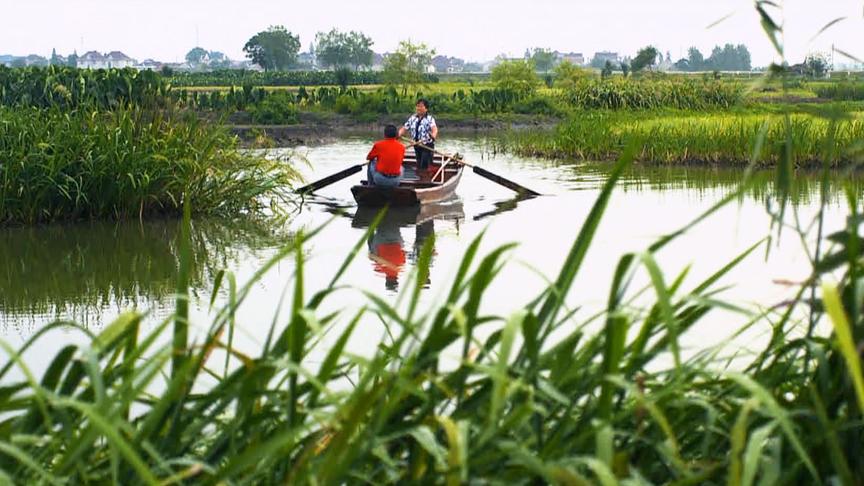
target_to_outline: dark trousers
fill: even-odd
[[[418,168],[422,169],[426,169],[431,165],[433,158],[433,152],[430,150],[416,146],[414,147],[417,163]],[[431,149],[434,149],[434,141],[429,143],[423,143],[427,146]]]

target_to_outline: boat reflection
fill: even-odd
[[[434,236],[436,220],[440,223],[446,221],[454,223],[457,231],[465,216],[461,200],[447,203],[421,205],[410,207],[396,207],[387,209],[385,213],[368,240],[369,257],[374,273],[384,278],[385,290],[396,292],[407,265],[417,265],[425,244],[433,245],[430,249],[432,256],[430,263],[430,270],[433,265],[436,253]],[[380,212],[380,208],[359,207],[352,218],[352,226],[358,228],[367,228],[373,223]],[[401,229],[414,227],[414,237],[409,250]],[[427,277],[424,287],[428,288],[431,284],[431,278]]]

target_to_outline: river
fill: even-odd
[[[368,242],[365,236],[374,213],[356,210],[349,189],[361,177],[357,175],[328,187],[296,209],[284,225],[244,218],[238,221],[195,220],[192,227],[193,285],[192,323],[200,331],[209,323],[213,281],[222,268],[232,273],[241,285],[297,234],[325,226],[304,248],[304,280],[308,292],[325,288],[352,248],[359,243],[361,249],[339,283],[346,286],[324,304],[327,311],[344,311],[343,322],[375,294],[396,305],[407,288],[421,248],[434,240],[431,272],[420,293],[420,308],[428,308],[441,301],[470,242],[482,235],[481,255],[511,241],[518,245],[507,253],[507,263],[484,297],[484,313],[506,316],[538,295],[547,280],[555,277],[607,177],[609,164],[555,162],[490,152],[483,139],[444,141],[441,149],[461,152],[466,159],[545,194],[541,197],[517,202],[510,191],[467,171],[454,201],[417,211],[392,211]],[[4,229],[0,233],[0,336],[16,348],[51,321],[72,320],[95,332],[125,309],[149,310],[148,326],[172,314],[181,225],[176,221],[137,221]],[[628,172],[617,187],[568,300],[579,323],[604,305],[617,260],[626,252],[642,252],[659,237],[682,227],[735,189],[741,171],[725,169],[636,167]],[[719,296],[752,309],[776,305],[792,292],[787,282],[801,281],[808,274],[809,262],[801,240],[790,228],[772,232],[764,198],[772,191],[771,174],[758,174],[759,183],[738,201],[723,207],[656,255],[668,282],[690,266],[684,289],[691,288],[744,250],[772,233],[775,237],[741,263],[718,285],[730,287]],[[263,343],[283,295],[290,299],[296,270],[294,256],[283,259],[254,286],[237,316],[237,344],[250,353]],[[291,149],[309,162],[300,169],[311,181],[362,161],[370,140],[353,139],[321,147]],[[693,350],[723,342],[747,319],[732,312],[719,312],[684,338],[685,346]],[[816,178],[802,178],[787,211],[787,219],[810,220],[820,208]],[[38,370],[66,342],[83,340],[79,330],[69,328],[53,331],[28,358]],[[372,352],[386,329],[373,318],[350,346],[355,353]],[[841,196],[832,190],[826,214],[826,231],[840,226],[846,213]],[[755,329],[736,340],[741,343],[758,342],[764,329]],[[227,300],[226,282],[216,298],[216,307]],[[275,321],[284,327],[284,315]]]

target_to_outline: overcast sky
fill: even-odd
[[[749,45],[755,66],[770,63],[773,51],[762,30],[751,0],[527,0],[436,0],[396,2],[346,0],[284,1],[237,0],[0,0],[0,54],[49,54],[55,46],[59,53],[120,50],[139,60],[150,58],[165,61],[179,61],[197,42],[206,49],[223,51],[234,59],[243,59],[242,47],[252,34],[278,23],[299,36],[305,51],[317,32],[335,27],[344,30],[360,30],[373,38],[376,52],[392,51],[401,39],[426,42],[440,53],[475,60],[492,59],[498,54],[521,55],[527,47],[548,47],[557,50],[583,52],[589,59],[597,50],[610,50],[632,56],[639,47],[651,43],[677,60],[693,44],[708,55],[714,45],[729,42]],[[861,58],[864,54],[864,0],[780,1],[784,6],[786,58],[795,63],[812,50],[830,50],[832,44]],[[827,23],[841,16],[849,17],[812,41],[813,36]],[[708,29],[709,25],[730,14],[730,18]]]

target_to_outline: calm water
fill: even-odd
[[[325,287],[355,244],[362,243],[361,251],[341,281],[347,287],[328,302],[328,310],[352,311],[369,302],[364,290],[396,302],[416,262],[421,246],[434,235],[432,270],[422,295],[422,305],[429,305],[449,290],[448,283],[471,240],[484,233],[481,254],[507,242],[517,242],[506,266],[485,297],[483,312],[506,315],[537,295],[547,278],[554,278],[606,178],[602,165],[566,164],[483,152],[483,142],[466,140],[441,144],[445,150],[460,151],[468,159],[547,195],[518,203],[511,192],[468,171],[463,178],[456,201],[419,210],[392,211],[368,241],[363,238],[375,214],[355,208],[348,189],[360,176],[332,185],[310,199],[284,227],[274,228],[263,222],[195,221],[193,229],[194,323],[207,326],[213,278],[221,268],[233,272],[241,284],[298,232],[329,223],[306,248],[306,284],[309,291]],[[128,308],[151,310],[150,323],[171,314],[177,262],[179,225],[175,220],[138,223],[108,223],[0,230],[0,336],[16,347],[51,320],[69,319],[96,330]],[[653,240],[686,224],[733,189],[739,172],[704,169],[636,169],[630,172],[616,191],[568,301],[585,309],[576,315],[584,319],[604,303],[617,259],[626,252],[644,250]],[[657,255],[669,281],[689,265],[688,289],[768,234],[769,220],[763,198],[770,190],[770,175],[739,203],[727,206]],[[749,257],[725,282],[725,298],[746,304],[774,305],[790,293],[781,282],[801,280],[809,267],[800,240],[787,230],[783,239]],[[292,289],[295,268],[293,257],[283,260],[257,284],[238,316],[238,338],[240,345],[254,350],[265,338],[283,293]],[[303,169],[311,181],[361,161],[370,143],[364,139],[302,150],[311,165]],[[741,316],[717,313],[685,339],[692,349],[721,342],[744,320]],[[797,188],[793,213],[806,222],[818,209],[817,187],[814,183]],[[70,330],[53,333],[31,360],[46,359],[69,340],[80,339],[80,332]],[[370,321],[352,346],[356,352],[371,351],[383,330],[378,322]],[[834,193],[827,217],[828,228],[840,226],[845,210]],[[740,340],[760,339],[757,330]],[[225,301],[224,291],[216,300]]]

